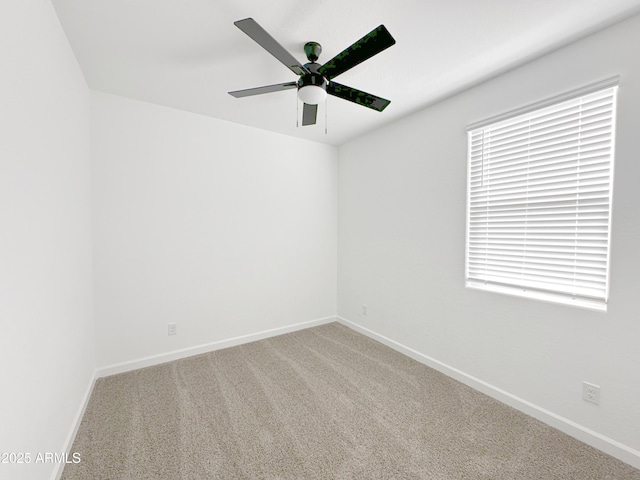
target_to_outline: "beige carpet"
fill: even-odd
[[[639,471],[337,323],[334,323],[98,380],[72,450],[81,454],[82,463],[66,465],[63,480],[223,479],[506,479],[640,480]]]

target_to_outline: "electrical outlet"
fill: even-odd
[[[594,404],[599,406],[600,396],[600,386],[595,385],[587,382],[583,382],[582,396],[583,400]]]
[[[368,314],[368,306],[364,304],[362,304],[362,314],[363,316],[367,316]]]
[[[168,326],[168,334],[169,336],[178,334],[177,333],[177,325],[174,323],[169,323]]]

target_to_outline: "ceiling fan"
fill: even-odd
[[[302,125],[312,125],[316,123],[318,103],[324,100],[328,94],[356,103],[381,112],[389,105],[390,101],[356,89],[336,83],[332,79],[370,58],[396,43],[384,25],[379,26],[357,41],[322,66],[316,62],[322,50],[320,43],[314,42],[305,43],[304,50],[309,63],[302,65],[282,46],[251,17],[234,22],[236,26],[301,78],[296,81],[230,92],[229,94],[238,98],[297,88],[299,97],[304,103],[302,121]]]

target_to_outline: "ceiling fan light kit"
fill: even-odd
[[[321,51],[321,45],[315,42],[308,42],[305,46],[305,52],[310,62],[303,66],[311,73],[302,74],[296,84],[298,88],[298,97],[304,104],[316,105],[325,100],[327,96],[327,80],[318,71],[320,65],[315,62]]]
[[[325,100],[327,96],[326,88],[323,88],[322,86],[308,85],[299,88],[298,93],[298,98],[306,104],[317,105]]]
[[[298,81],[229,92],[229,94],[237,98],[297,88],[298,98],[304,103],[302,125],[315,125],[317,115],[317,105],[325,100],[328,94],[381,112],[389,105],[390,101],[353,88],[336,83],[331,80],[396,43],[383,24],[376,28],[323,65],[316,63],[323,48],[316,42],[307,42],[303,47],[309,63],[302,65],[298,61],[252,18],[248,18],[234,22],[236,26],[271,54],[299,77]]]

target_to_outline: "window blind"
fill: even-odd
[[[468,132],[468,207],[466,277],[468,286],[604,309],[608,298],[609,249],[617,85],[474,129]]]

